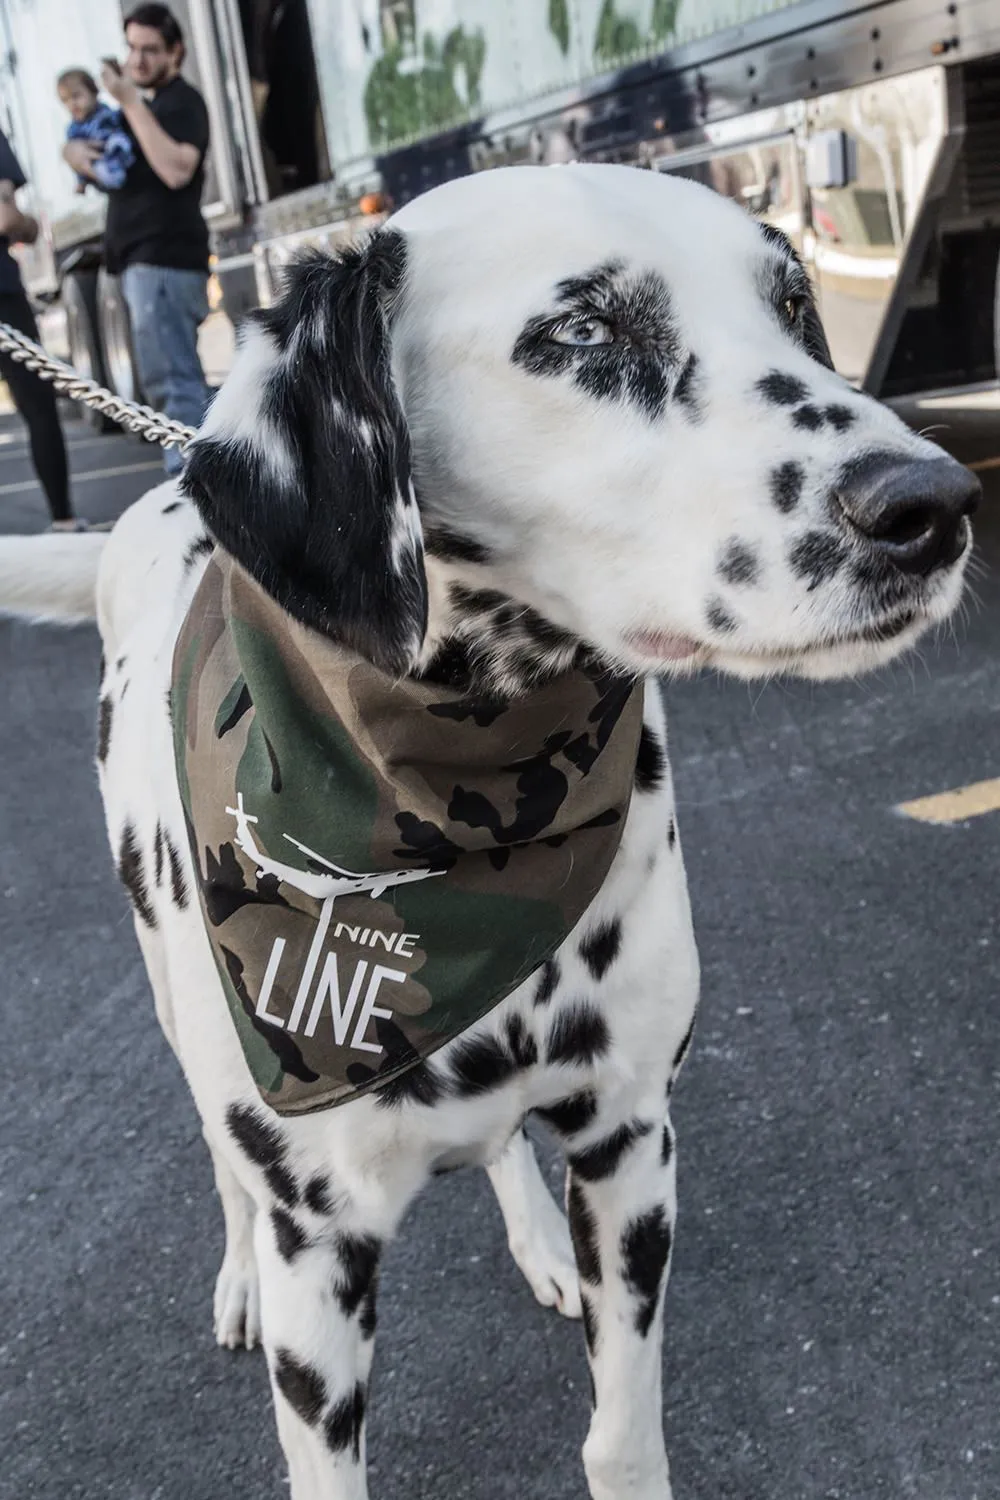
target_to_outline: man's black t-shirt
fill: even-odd
[[[109,269],[117,275],[132,263],[208,271],[209,235],[200,207],[209,130],[207,110],[199,92],[178,76],[157,91],[148,104],[161,127],[177,142],[192,144],[202,155],[192,180],[182,189],[169,189],[153,170],[135,142],[135,159],[121,188],[110,193],[105,234],[105,258]],[[133,135],[126,121],[124,128]]]

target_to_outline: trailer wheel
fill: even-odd
[[[97,284],[98,328],[104,367],[108,386],[122,399],[133,401],[142,399],[133,348],[128,310],[119,279],[102,268],[98,273]]]
[[[76,371],[84,378],[105,384],[105,369],[98,335],[97,272],[90,270],[73,271],[62,280],[61,297],[66,313],[70,361]],[[84,422],[97,432],[105,432],[113,429],[114,425],[109,418],[82,404],[77,404],[77,408]]]

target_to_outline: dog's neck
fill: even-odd
[[[498,588],[491,568],[469,558],[437,556],[431,537],[426,557],[428,589],[428,630],[417,673],[421,678],[477,696],[505,700],[516,698],[570,670],[596,661],[595,653],[577,637],[550,622],[539,611]]]

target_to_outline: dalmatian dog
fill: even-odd
[[[503,1212],[511,1251],[539,1302],[584,1322],[594,1405],[582,1457],[592,1500],[671,1500],[661,1418],[661,1321],[677,1211],[671,1090],[691,1039],[700,981],[669,769],[660,679],[705,668],[758,679],[782,673],[831,679],[885,664],[952,613],[961,595],[978,484],[964,469],[834,373],[805,272],[787,239],[703,187],[616,165],[502,169],[452,182],[409,204],[361,246],[293,270],[283,301],[249,319],[231,372],[200,431],[182,488],[164,484],[127,511],[109,537],[7,539],[0,550],[0,606],[27,615],[98,620],[104,647],[97,758],[111,846],[130,896],[158,1016],[192,1090],[214,1165],[227,1239],[213,1310],[220,1345],[264,1344],[293,1500],[364,1500],[366,1415],[380,1254],[429,1174],[453,1165],[485,1164]],[[323,626],[395,674],[445,681],[457,666],[483,691],[512,698],[567,669],[582,649],[645,683],[645,719],[624,833],[605,883],[571,936],[529,981],[411,1073],[407,1086],[299,1117],[281,1119],[262,1104],[235,1036],[196,901],[166,706],[174,639],[216,540],[297,619]],[[566,1218],[549,1195],[522,1124],[534,1112],[566,1149]]]

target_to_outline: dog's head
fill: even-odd
[[[956,607],[971,541],[968,518],[979,492],[973,476],[833,372],[807,279],[787,241],[703,187],[625,167],[575,166],[497,170],[448,184],[411,203],[361,249],[299,265],[280,304],[249,321],[233,368],[191,452],[186,483],[216,537],[295,617],[354,646],[394,673],[423,666],[450,634],[488,640],[495,685],[510,687],[570,661],[580,644],[626,670],[649,671],[707,664],[752,677],[782,670],[820,678],[864,669],[889,659]]]

